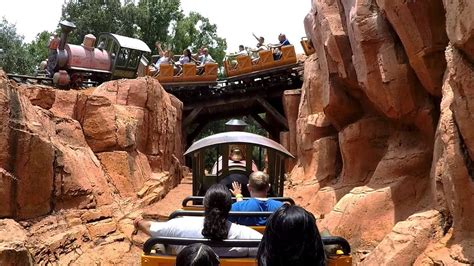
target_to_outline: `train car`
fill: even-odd
[[[96,41],[96,37],[90,34],[86,35],[81,45],[76,45],[67,43],[68,34],[75,29],[75,24],[64,20],[60,24],[62,32],[55,62],[48,62],[48,64],[54,64],[53,69],[54,69],[53,80],[54,84],[61,86],[80,86],[84,81],[89,80],[97,84],[108,80],[122,78],[135,78],[139,72],[139,67],[144,55],[151,52],[148,46],[141,40],[118,35],[110,33],[102,33],[99,37],[98,47],[95,47]]]
[[[214,241],[207,239],[181,238],[159,237],[155,237],[147,239],[143,246],[143,253],[141,257],[141,266],[176,266],[176,255],[171,255],[163,254],[157,247],[161,248],[165,245],[188,245],[196,243],[201,243],[215,248],[224,247],[233,247],[258,248],[261,240],[228,240]],[[352,265],[351,249],[349,243],[344,238],[335,236],[323,236],[321,239],[326,250],[327,259],[327,266],[347,266]],[[244,258],[220,258],[219,261],[221,266],[258,266],[257,262],[255,258],[246,257]]]
[[[202,204],[203,196],[208,188],[233,173],[248,175],[255,170],[264,170],[270,175],[271,189],[268,196],[278,196],[274,199],[294,204],[293,199],[283,197],[284,167],[284,160],[294,156],[277,142],[262,136],[241,131],[230,131],[212,135],[197,141],[190,146],[184,154],[192,157],[192,178],[193,182],[192,195],[182,201],[183,210],[178,210],[163,218],[168,219],[185,216],[205,216]],[[168,245],[187,245],[195,243],[203,243],[215,248],[222,247],[238,247],[257,248],[261,240],[228,240],[214,241],[207,239],[164,237],[151,237],[144,244],[141,259],[141,265],[168,266],[174,266],[176,262],[176,256],[169,250]],[[345,238],[334,236],[323,236],[322,240],[328,260],[328,266],[344,266],[352,264],[351,247]],[[256,258],[246,257],[244,258],[220,258],[220,265],[227,266],[257,266]],[[269,217],[273,212],[235,212],[231,211],[228,216],[247,217]],[[261,225],[249,226],[262,233],[266,228]],[[206,164],[205,160],[210,157],[214,163],[211,170]],[[232,123],[228,129],[235,130],[244,130]],[[235,150],[242,151],[236,156]]]
[[[269,196],[277,196],[282,197],[284,188],[284,160],[287,158],[293,158],[295,157],[280,144],[268,138],[255,134],[239,131],[230,131],[209,136],[193,143],[183,155],[190,155],[192,159],[193,196],[203,196],[207,190],[211,185],[219,182],[224,178],[233,173],[238,173],[248,176],[257,168],[260,170],[266,170],[270,177],[271,189]],[[237,147],[242,154],[242,165],[233,165],[227,159]],[[204,158],[209,154],[210,150],[214,150],[215,154],[214,161],[216,162],[212,170],[206,169]],[[258,158],[253,158],[255,154]]]
[[[279,50],[278,56],[271,50],[265,50],[258,52],[258,57],[252,59],[252,57],[243,55],[227,55],[223,63],[224,77],[218,80],[218,72],[219,66],[215,63],[208,63],[203,66],[204,71],[197,71],[197,66],[193,63],[184,64],[181,71],[177,71],[176,67],[168,63],[160,64],[160,72],[154,71],[154,67],[150,65],[145,74],[156,77],[165,88],[176,87],[203,86],[210,86],[215,85],[219,82],[227,83],[236,81],[263,77],[273,73],[283,74],[288,70],[292,70],[298,66],[294,45],[287,45],[278,48]]]
[[[224,62],[225,73],[227,78],[240,77],[244,77],[248,74],[264,71],[268,72],[284,68],[288,68],[295,65],[297,61],[294,45],[287,45],[276,48],[280,50],[277,57],[274,51],[270,50],[263,50],[258,52],[258,57],[254,58],[248,55],[227,56],[226,60]]]

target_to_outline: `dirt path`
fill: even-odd
[[[191,173],[184,178],[178,186],[174,188],[162,199],[156,203],[148,207],[144,211],[144,216],[154,217],[163,216],[167,216],[174,211],[181,208],[182,200],[186,197],[192,195],[192,178]]]

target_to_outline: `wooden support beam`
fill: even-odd
[[[208,99],[200,101],[194,101],[191,103],[185,103],[182,110],[186,111],[193,110],[199,107],[208,108],[222,105],[226,105],[237,104],[241,102],[245,102],[252,101],[257,97],[257,92],[250,93],[250,92],[244,95],[228,95],[230,96],[223,95],[222,97],[213,99]],[[263,97],[270,98],[281,98],[283,94],[283,90],[276,90],[274,91],[266,92]],[[261,97],[261,92],[259,94]]]
[[[194,140],[199,134],[202,130],[209,122],[210,121],[206,121],[198,124],[198,125],[191,133],[187,135],[187,145],[191,145],[192,140]]]
[[[266,100],[260,97],[257,97],[256,100],[267,112],[269,114],[275,119],[277,123],[281,125],[285,130],[289,130],[289,128],[287,120],[283,115]]]
[[[271,135],[272,139],[277,139],[279,138],[279,134],[275,128],[273,127],[263,119],[260,117],[258,113],[252,113],[251,115],[254,120],[258,123]]]
[[[203,107],[195,107],[197,108],[193,109],[191,113],[183,120],[182,127],[185,128],[189,127],[193,122],[195,119],[199,114],[202,111]]]

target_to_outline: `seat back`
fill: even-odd
[[[267,69],[272,67],[275,66],[275,62],[273,56],[273,54],[271,50],[263,50],[259,52],[259,58],[258,65],[263,69]]]
[[[218,68],[218,64],[216,63],[209,63],[205,64],[205,70],[204,74],[210,77],[212,77],[217,78]]]
[[[187,63],[183,65],[182,81],[195,81],[196,79],[196,65],[193,63]]]
[[[203,208],[202,202],[203,202],[204,197],[202,196],[189,196],[184,199],[183,198],[182,205],[183,209],[187,207]],[[268,197],[268,199],[271,199],[279,201],[289,203],[287,204],[295,205],[295,202],[292,198],[288,197]],[[196,204],[188,206],[191,202],[195,202],[200,204]],[[242,199],[246,200],[250,199],[250,197],[245,197]],[[235,197],[232,198],[233,202],[237,201]]]
[[[170,64],[160,64],[160,70],[159,74],[158,79],[160,82],[168,82],[172,81],[174,72],[174,69],[172,65]]]
[[[293,64],[297,62],[297,60],[295,50],[293,45],[287,45],[281,47],[282,56],[280,60],[280,64]]]
[[[248,73],[252,71],[252,61],[249,55],[240,55],[236,57],[237,63],[237,67],[239,71],[239,74],[243,74]]]
[[[184,246],[196,243],[202,243],[212,247],[241,247],[256,248],[260,245],[260,240],[230,240],[214,241],[207,239],[175,238],[165,237],[158,237],[154,238],[150,238],[143,244],[143,253],[141,257],[141,264],[148,266],[174,266],[176,261],[176,256],[172,255],[167,255],[152,253],[153,247],[158,244],[169,245],[179,245]],[[350,246],[348,242],[344,238],[330,236],[332,237],[322,237],[322,241],[324,245],[337,245],[338,247],[336,254],[328,254],[328,266],[347,266],[352,265],[352,260]],[[257,262],[255,258],[220,258],[220,265],[225,266],[236,266],[240,265],[245,266],[256,266]]]
[[[305,37],[302,37],[300,42],[306,55],[308,56],[314,53],[315,53],[315,49],[312,45],[310,41]]]
[[[237,69],[233,69],[230,63],[229,64],[229,59],[225,59],[227,60],[224,60],[224,69],[226,77],[230,77],[238,75],[238,71]]]
[[[176,266],[176,256],[166,255],[142,255],[141,260],[141,266]],[[257,266],[257,262],[255,258],[222,258],[218,261],[220,261],[220,266]]]

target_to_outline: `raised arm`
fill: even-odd
[[[252,32],[253,37],[258,41],[259,41],[259,38],[253,33]]]
[[[158,50],[159,55],[162,57],[164,56],[164,52],[161,46],[161,42],[156,42],[156,44],[155,44]]]
[[[232,194],[236,197],[236,201],[242,201],[243,199],[243,195],[241,193],[241,184],[239,182],[235,181],[232,184],[233,189],[229,189]]]

